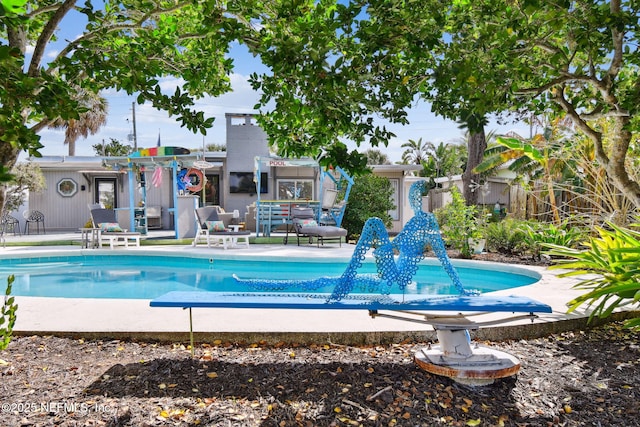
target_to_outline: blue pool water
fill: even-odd
[[[7,276],[14,274],[16,278],[11,294],[22,296],[81,298],[151,299],[170,291],[213,291],[250,292],[253,290],[233,280],[233,273],[242,278],[277,279],[311,279],[324,276],[340,276],[346,268],[347,261],[341,262],[310,259],[263,260],[249,259],[217,259],[170,256],[128,255],[83,255],[73,256],[4,259],[0,261],[0,287],[4,288]],[[511,268],[507,271],[496,270],[496,266],[492,265],[487,269],[460,267],[456,268],[466,289],[474,289],[484,292],[500,290],[528,285],[537,282],[540,277],[537,273],[523,269]],[[419,294],[458,294],[449,278],[437,261],[430,260],[421,263],[413,285],[406,289],[404,293]],[[360,272],[375,273],[375,264],[365,262]],[[314,292],[331,292],[333,289],[320,289]],[[392,293],[401,293],[396,288]]]

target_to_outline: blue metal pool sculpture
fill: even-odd
[[[537,318],[536,312],[551,312],[551,307],[526,297],[481,295],[477,292],[465,289],[447,255],[434,214],[422,212],[422,193],[425,188],[425,181],[418,181],[411,186],[409,196],[414,215],[392,242],[380,218],[371,218],[365,224],[351,260],[343,274],[338,277],[322,277],[310,280],[275,280],[241,279],[234,275],[237,281],[265,293],[183,292],[170,292],[151,301],[152,307],[180,307],[189,309],[191,341],[193,350],[193,329],[191,308],[309,309],[332,310],[366,309],[373,318],[382,317],[431,325],[435,330],[440,344],[416,351],[415,361],[422,368],[432,373],[449,377],[457,381],[473,385],[489,384],[498,378],[514,375],[521,368],[518,359],[506,353],[491,348],[472,345],[469,331],[485,326],[516,320]],[[459,294],[433,297],[403,295],[400,301],[389,291],[394,284],[403,291],[413,281],[419,262],[425,258],[426,245],[430,245]],[[358,274],[367,253],[372,247],[378,274]],[[503,319],[478,322],[468,319],[478,314],[498,313],[527,313]],[[312,293],[317,289],[325,288],[333,285],[332,293]],[[281,293],[284,289],[306,290],[306,293]],[[350,294],[355,289],[369,292]],[[383,309],[393,313],[380,313]],[[433,315],[433,311],[445,313]]]
[[[414,215],[406,224],[401,232],[391,241],[381,218],[371,218],[366,221],[350,262],[343,274],[338,277],[322,277],[310,280],[277,280],[243,279],[233,276],[240,282],[252,288],[267,291],[282,291],[289,289],[312,291],[327,287],[333,287],[333,291],[326,301],[330,303],[342,300],[354,289],[365,290],[369,293],[377,293],[387,296],[394,285],[403,290],[412,283],[420,262],[425,258],[425,249],[428,244],[436,255],[442,266],[449,276],[460,295],[473,295],[479,292],[465,289],[447,254],[435,215],[422,211],[422,195],[425,188],[425,181],[417,181],[410,188],[409,199]],[[366,255],[372,247],[378,274],[357,274]],[[396,261],[396,251],[398,256]]]

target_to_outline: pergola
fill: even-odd
[[[122,210],[130,210],[130,229],[135,230],[135,193],[136,173],[140,173],[143,168],[151,168],[159,167],[171,169],[173,179],[171,184],[173,207],[168,209],[173,215],[175,238],[178,239],[178,215],[176,211],[178,204],[178,195],[179,193],[177,175],[180,168],[202,168],[209,163],[202,160],[202,153],[198,154],[173,155],[155,156],[148,156],[108,157],[104,158],[104,165],[112,168],[117,171],[126,171],[128,175],[129,189],[129,207],[119,209]],[[141,199],[146,207],[146,185],[142,185],[142,190]]]

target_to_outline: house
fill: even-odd
[[[195,233],[193,215],[189,213],[195,206],[218,205],[240,222],[251,216],[250,209],[259,200],[289,200],[293,199],[320,200],[323,185],[333,185],[330,181],[322,182],[318,165],[311,160],[306,164],[292,165],[270,155],[267,135],[258,125],[253,114],[226,114],[226,152],[210,152],[198,151],[169,153],[169,146],[145,149],[126,157],[47,156],[29,159],[38,163],[45,177],[48,190],[40,193],[31,193],[21,210],[34,209],[45,213],[47,231],[67,231],[79,229],[89,222],[89,205],[99,203],[117,209],[119,222],[144,233],[149,229],[174,230],[176,238],[191,237]],[[373,167],[375,174],[388,177],[393,185],[395,202],[406,200],[411,176],[421,167],[414,165],[379,165]],[[391,212],[393,223],[390,232],[397,232],[413,214],[405,203],[399,203],[397,209]],[[259,176],[255,177],[257,159],[273,159],[260,168]],[[190,186],[180,190],[185,181]]]
[[[483,184],[475,187],[475,191],[479,191],[478,200],[478,207],[486,211],[493,211],[498,204],[502,212],[510,212],[510,213],[517,217],[524,218],[526,195],[523,188],[519,185],[513,183],[516,177],[514,173],[505,168],[498,170],[497,175],[486,178]],[[443,177],[434,179],[439,188],[431,190],[423,204],[424,209],[431,212],[448,204],[451,200],[450,192],[441,190],[456,185],[462,194],[463,190],[463,183],[461,174],[450,177]]]

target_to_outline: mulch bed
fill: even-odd
[[[387,346],[356,347],[319,344],[309,346],[224,343],[201,343],[196,346],[194,359],[183,343],[167,344],[147,342],[93,341],[45,336],[14,337],[8,348],[0,353],[0,425],[5,426],[421,426],[640,426],[640,332],[625,330],[618,322],[592,329],[563,333],[535,339],[482,344],[487,344],[517,356],[522,364],[519,374],[483,387],[470,387],[422,371],[413,363],[413,353],[427,343],[404,343]]]
[[[112,341],[87,341],[53,337],[16,337],[0,355],[0,398],[2,413],[0,424],[8,426],[310,426],[421,426],[442,425],[465,426],[640,426],[640,333],[626,330],[617,323],[585,331],[570,332],[536,339],[491,344],[520,358],[522,365],[519,375],[482,387],[469,387],[423,372],[413,362],[413,352],[424,344],[401,344],[381,347],[360,347],[317,345],[301,347],[289,346],[240,345],[228,343],[199,344],[194,359],[183,345]]]

